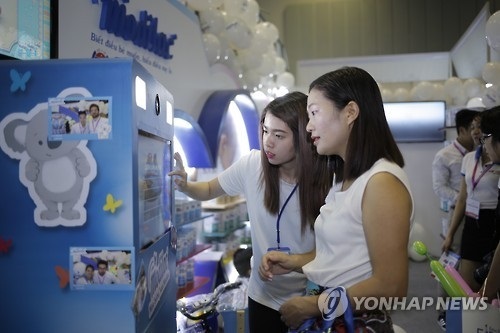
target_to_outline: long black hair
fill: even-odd
[[[345,67],[322,75],[310,84],[309,91],[313,89],[320,91],[341,111],[349,102],[353,101],[359,106],[359,115],[355,121],[348,141],[345,159],[343,162],[338,156],[333,156],[336,165],[344,171],[336,170],[336,181],[355,179],[372,167],[375,162],[381,158],[385,158],[403,167],[404,160],[391,132],[386,119],[381,95],[378,85],[371,75],[364,70],[356,67]]]
[[[496,106],[482,112],[481,113],[481,131],[485,134],[491,134],[493,142],[500,142],[500,106]]]
[[[298,191],[300,203],[301,219],[301,233],[305,231],[307,226],[313,227],[315,220],[332,184],[333,174],[329,168],[328,157],[318,155],[316,149],[312,143],[310,134],[305,130],[308,122],[307,107],[307,95],[300,92],[291,92],[270,102],[263,110],[260,120],[260,137],[262,145],[262,125],[267,114],[271,114],[286,123],[292,132],[295,150],[296,168],[296,175],[298,183]],[[264,188],[264,206],[271,214],[278,214],[280,207],[280,190],[279,165],[273,165],[269,163],[263,149],[261,149],[262,171],[260,181]]]

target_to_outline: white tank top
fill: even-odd
[[[371,276],[372,270],[362,222],[362,198],[369,179],[375,174],[381,172],[389,172],[401,180],[411,194],[409,183],[406,173],[396,164],[381,158],[370,169],[355,180],[348,190],[340,192],[341,184],[337,184],[330,191],[315,223],[316,247],[316,256],[314,260],[303,266],[303,271],[311,281],[321,286],[330,287],[343,286],[347,288]],[[412,222],[415,208],[412,208],[411,218],[408,223]]]

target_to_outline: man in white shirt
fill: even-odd
[[[87,122],[87,115],[85,111],[79,111],[78,114],[79,118],[79,122],[76,123],[71,126],[71,134],[89,134],[90,132],[89,124]]]
[[[448,212],[453,209],[459,192],[462,179],[461,168],[463,156],[474,148],[474,143],[471,135],[470,126],[478,111],[464,109],[456,112],[455,119],[457,137],[454,141],[437,152],[432,164],[432,173],[433,189],[436,194],[441,200],[441,210]]]
[[[94,283],[97,284],[115,284],[119,283],[119,281],[117,277],[112,273],[108,271],[108,262],[104,260],[100,260],[98,263],[97,268],[98,268],[96,272],[94,272]]]
[[[99,139],[107,139],[111,130],[108,118],[104,117],[100,114],[100,109],[98,104],[93,103],[89,107],[89,111],[92,118],[89,125],[90,127],[90,133],[96,133]]]

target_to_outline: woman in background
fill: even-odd
[[[483,131],[483,134],[481,139],[483,146],[493,163],[500,164],[500,106],[495,107],[483,112],[481,119],[481,127]],[[496,222],[496,239],[497,244],[487,276],[479,293],[483,296],[488,298],[489,302],[491,302],[496,299],[500,302],[500,244],[498,239],[500,232],[500,178],[498,184],[498,198],[495,216]],[[497,170],[497,174],[500,172]]]
[[[442,246],[442,250],[446,252],[449,250],[458,227],[463,220],[465,222],[461,238],[459,273],[472,290],[477,290],[481,287],[482,281],[477,281],[474,277],[474,271],[482,265],[483,258],[489,253],[494,250],[498,242],[498,224],[495,220],[495,211],[498,200],[498,183],[499,179],[498,168],[491,160],[489,155],[481,142],[483,135],[481,124],[482,112],[472,121],[471,134],[477,146],[476,150],[465,155],[462,162],[462,183],[448,232]]]

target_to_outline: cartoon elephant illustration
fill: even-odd
[[[40,104],[27,114],[23,113],[11,113],[0,122],[0,127],[3,138],[0,146],[11,158],[20,160],[19,176],[22,183],[28,188],[30,195],[37,207],[35,211],[35,223],[40,226],[50,227],[59,225],[68,226],[78,226],[86,223],[86,211],[83,206],[88,197],[89,183],[96,177],[96,162],[91,152],[86,146],[86,141],[74,140],[50,141],[49,137],[48,114],[47,105]]]

